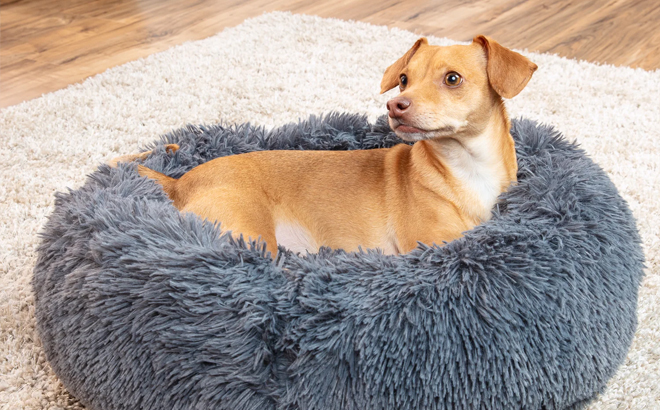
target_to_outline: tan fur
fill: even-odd
[[[277,252],[278,238],[298,250],[317,251],[320,245],[352,251],[362,248],[381,248],[387,253],[406,253],[415,248],[418,242],[433,245],[459,238],[463,232],[488,219],[497,196],[516,180],[517,167],[514,144],[509,131],[510,125],[501,96],[513,97],[527,84],[536,66],[524,57],[501,46],[487,37],[477,36],[470,46],[431,47],[423,37],[405,55],[386,70],[381,84],[383,92],[399,85],[401,73],[408,76],[408,84],[399,95],[388,103],[390,124],[400,138],[418,141],[412,146],[400,144],[391,148],[360,151],[263,151],[219,158],[198,166],[177,180],[141,166],[138,172],[159,182],[181,212],[192,212],[211,221],[220,221],[222,229],[254,239],[260,238],[266,242],[268,251]],[[442,81],[449,72],[458,72],[464,80],[457,88],[449,87]],[[393,108],[397,102],[404,110]]]
[[[150,154],[151,156],[152,151],[148,151],[137,154],[130,154],[116,157],[106,163],[111,167],[115,167],[121,162],[131,162],[146,159]],[[166,144],[165,148],[167,152],[172,153],[176,152],[179,148],[179,144]]]

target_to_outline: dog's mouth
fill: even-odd
[[[391,122],[390,123],[392,129],[399,137],[405,140],[415,140],[437,138],[453,134],[455,131],[454,127],[450,126],[446,126],[430,130],[420,128],[407,124],[395,119],[390,118]]]
[[[408,133],[427,133],[428,131],[408,125],[399,123],[398,127],[397,125],[394,130],[397,132]]]
[[[398,118],[389,117],[390,126],[396,133],[415,134],[423,134],[428,132],[428,130],[422,129],[405,123]]]

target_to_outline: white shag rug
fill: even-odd
[[[372,120],[385,113],[385,103],[395,92],[379,96],[379,84],[384,69],[404,53],[419,36],[409,32],[366,24],[273,12],[251,20],[208,39],[189,43],[112,69],[76,85],[0,111],[0,379],[0,409],[75,409],[81,406],[67,394],[47,364],[36,333],[31,279],[40,228],[52,210],[54,193],[79,186],[98,164],[121,154],[134,153],[161,134],[189,123],[246,122],[272,126],[332,110],[368,113]],[[525,90],[506,104],[512,117],[523,116],[554,125],[570,139],[576,139],[607,172],[632,208],[643,238],[648,267],[639,300],[639,327],[628,357],[606,391],[589,409],[660,409],[660,170],[660,69],[653,72],[579,62],[545,54],[525,53],[540,67]],[[454,41],[430,37],[431,44],[448,45]]]

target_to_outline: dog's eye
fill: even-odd
[[[457,73],[455,72],[451,72],[445,75],[445,84],[449,86],[450,87],[455,87],[461,84],[462,82],[462,77]]]
[[[400,88],[404,89],[403,88],[407,85],[408,80],[406,75],[404,74],[403,73],[400,77]]]

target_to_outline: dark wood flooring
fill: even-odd
[[[0,0],[0,107],[12,105],[67,86],[112,67],[168,48],[186,41],[204,38],[266,11],[280,10],[362,21],[410,30],[420,34],[440,36],[469,41],[475,34],[487,34],[509,47],[556,53],[563,56],[591,61],[651,69],[660,68],[660,0],[446,0],[442,1],[400,0],[319,0],[314,2],[295,0]]]

